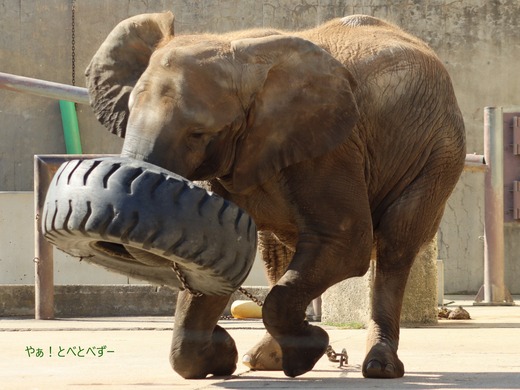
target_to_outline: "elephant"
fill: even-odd
[[[430,46],[387,21],[364,15],[354,15],[331,20],[312,29],[291,32],[265,28],[218,34],[175,35],[172,12],[133,16],[117,25],[98,49],[85,72],[93,113],[112,133],[124,138],[121,155],[154,164],[192,180],[207,183],[208,188],[247,211],[259,229],[259,244],[271,286],[263,307],[264,338],[244,355],[242,362],[254,370],[283,370],[286,376],[295,377],[310,371],[326,350],[329,341],[326,331],[306,320],[305,311],[310,302],[339,281],[366,274],[372,258],[376,261],[366,353],[361,373],[368,378],[396,378],[404,375],[404,365],[398,356],[400,314],[406,282],[416,254],[435,236],[447,201],[463,169],[465,157],[465,128],[449,74]],[[178,297],[170,359],[173,369],[186,379],[234,373],[238,359],[237,348],[229,333],[217,324],[230,296],[195,295],[181,290]]]

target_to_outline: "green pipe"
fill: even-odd
[[[67,154],[82,154],[81,142],[76,110],[75,103],[69,101],[59,100],[61,114],[66,150]]]

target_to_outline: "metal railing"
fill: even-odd
[[[31,78],[4,73],[0,72],[0,89],[4,89],[12,91],[31,94],[58,100],[64,100],[89,105],[89,96],[86,88],[79,87]]]

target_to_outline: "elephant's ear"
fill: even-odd
[[[137,81],[146,68],[150,58],[157,45],[165,38],[173,37],[174,33],[173,21],[175,16],[170,12],[156,14],[143,14],[124,20],[115,27],[102,44],[92,59],[86,71],[86,82],[90,97],[90,103],[99,121],[107,127],[112,133],[124,138],[129,111],[128,106],[129,96]]]
[[[347,140],[359,116],[358,110],[352,92],[355,82],[350,72],[337,60],[324,50],[311,42],[297,37],[276,35],[267,37],[246,39],[232,42],[232,49],[236,61],[242,62],[241,97],[243,104],[251,106],[248,128],[237,154],[233,176],[233,187],[239,191],[263,182],[290,165],[323,155]]]

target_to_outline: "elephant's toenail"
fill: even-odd
[[[242,358],[242,363],[247,366],[250,367],[251,367],[251,363],[252,359],[250,355],[244,355]]]
[[[387,364],[385,367],[385,373],[389,374],[393,374],[395,372],[395,368],[393,364]]]
[[[367,370],[381,370],[382,368],[380,362],[379,362],[376,360],[371,360],[367,365]]]

